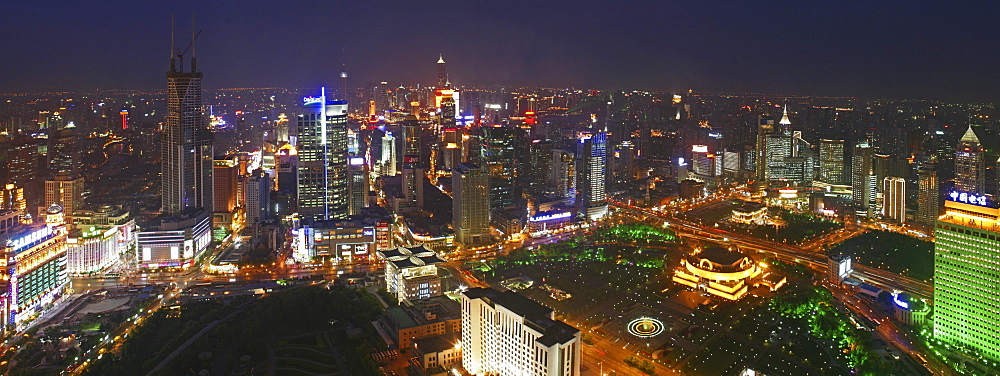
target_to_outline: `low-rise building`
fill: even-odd
[[[755,261],[747,255],[737,249],[728,249],[720,247],[708,247],[702,250],[696,250],[682,258],[680,268],[675,270],[672,280],[677,283],[701,290],[713,295],[731,300],[738,300],[747,295],[750,287],[760,285],[768,286],[773,292],[785,284],[785,277],[769,273],[761,269]]]
[[[452,333],[419,339],[413,341],[413,356],[417,358],[418,363],[425,374],[445,374],[450,366],[457,364],[461,361],[461,343],[460,330]]]
[[[394,307],[387,308],[383,323],[392,338],[400,349],[410,348],[415,340],[451,333],[457,333],[461,331],[461,309],[458,303],[444,296],[417,300]]]
[[[442,295],[441,280],[437,265],[444,262],[435,252],[421,245],[422,246],[402,247],[377,252],[385,262],[385,271],[386,284],[388,292],[396,296],[399,301],[421,299]]]

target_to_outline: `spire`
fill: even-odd
[[[779,120],[779,124],[784,125],[790,125],[791,123],[788,117],[787,109],[787,105],[785,105],[784,108],[782,117],[780,121]]]
[[[172,13],[171,18],[171,41],[169,54],[170,58],[170,66],[169,71],[176,71],[175,60],[175,33],[174,20],[174,16]]]
[[[445,64],[445,61],[443,59],[443,54],[439,54],[439,59],[437,63],[440,64]]]
[[[981,142],[972,128],[972,125],[970,124],[967,130],[960,140],[960,142],[970,142],[978,144]]]

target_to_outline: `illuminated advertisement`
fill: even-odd
[[[948,194],[951,201],[964,203],[973,205],[989,207],[990,203],[988,200],[986,195],[978,195],[971,193],[960,191],[952,191]]]
[[[528,220],[531,222],[540,222],[552,220],[568,218],[571,216],[571,212],[561,212],[557,213],[546,214],[532,217]]]

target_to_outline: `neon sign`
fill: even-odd
[[[37,230],[20,238],[11,240],[8,243],[8,247],[12,247],[16,251],[45,238],[52,234],[52,228],[47,226],[41,229]]]
[[[988,204],[986,195],[977,195],[972,193],[957,191],[952,191],[948,194],[952,201],[981,206],[987,206]]]
[[[567,218],[571,216],[571,212],[559,212],[561,213],[556,213],[545,215],[532,217],[529,221],[534,222],[539,222],[557,219]]]
[[[324,99],[323,97],[303,97],[303,101],[304,105],[314,104],[317,103],[321,103],[325,100]]]

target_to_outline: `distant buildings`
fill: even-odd
[[[1000,362],[1000,347],[996,342],[1000,337],[1000,328],[997,324],[997,309],[1000,305],[1000,277],[1000,209],[984,196],[963,192],[953,191],[945,202],[945,214],[937,221],[935,230],[933,331],[935,339],[963,350],[971,350],[989,362]]]
[[[470,288],[461,294],[462,316],[462,366],[471,374],[492,374],[502,376],[536,375],[545,376],[580,376],[581,348],[580,331],[561,321],[554,320],[554,311],[511,291],[503,292],[487,288]]]

